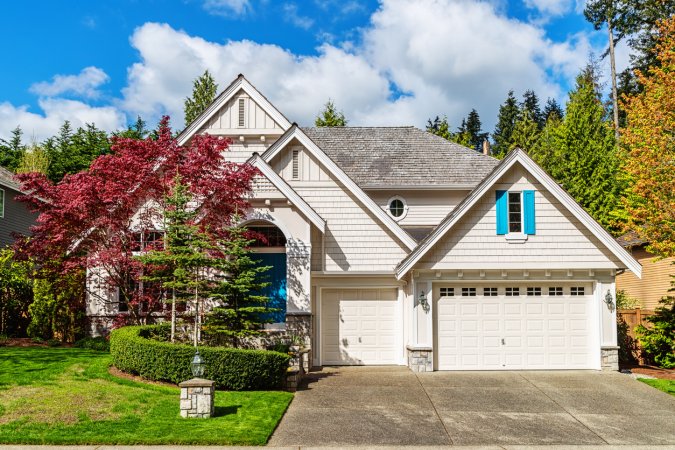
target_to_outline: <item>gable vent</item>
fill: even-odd
[[[293,150],[292,153],[292,178],[295,179],[299,179],[299,151],[297,150]]]
[[[239,115],[239,119],[238,126],[240,127],[244,127],[245,125],[245,100],[244,98],[240,98],[238,102]]]

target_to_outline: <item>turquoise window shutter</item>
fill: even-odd
[[[535,217],[535,190],[523,190],[523,200],[524,222],[524,233],[527,235],[532,235],[536,234]]]
[[[508,222],[507,199],[507,191],[501,190],[496,190],[496,229],[497,235],[504,235],[508,233]]]

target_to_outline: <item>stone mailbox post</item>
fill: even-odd
[[[214,403],[215,385],[214,381],[198,378],[194,378],[179,384],[181,390],[180,403],[180,412],[182,417],[187,418],[209,418],[213,416],[215,411]]]

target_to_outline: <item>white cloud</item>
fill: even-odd
[[[299,13],[297,4],[291,3],[285,3],[282,8],[284,16],[284,20],[292,24],[297,27],[307,30],[313,26],[314,22],[310,17],[303,16]]]
[[[537,10],[541,14],[549,16],[558,16],[569,12],[576,3],[571,0],[524,0],[526,7]]]
[[[43,98],[38,102],[43,114],[38,114],[28,111],[28,106],[21,106],[17,107],[7,102],[0,103],[0,137],[7,138],[11,130],[20,125],[27,140],[33,138],[40,141],[55,134],[64,121],[69,120],[74,127],[82,126],[88,123],[94,123],[99,128],[108,131],[117,130],[124,127],[126,123],[125,115],[115,107],[110,106],[94,107],[79,101],[54,98]]]
[[[30,88],[30,92],[46,97],[52,97],[66,94],[70,94],[85,98],[94,99],[100,97],[99,87],[109,81],[109,77],[102,69],[92,66],[84,68],[78,75],[55,75],[50,82],[41,82],[33,84]]]
[[[242,15],[251,10],[250,0],[203,0],[203,8],[210,14],[228,17],[233,15]]]

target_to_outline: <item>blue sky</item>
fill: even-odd
[[[0,137],[6,137],[16,125],[21,125],[27,137],[43,138],[54,133],[64,119],[78,125],[90,121],[109,131],[123,126],[140,114],[153,126],[160,114],[170,114],[177,128],[183,126],[182,101],[190,92],[192,79],[209,68],[223,89],[240,71],[291,119],[307,125],[329,97],[344,111],[352,125],[423,125],[429,117],[446,114],[455,127],[472,107],[478,108],[487,131],[492,131],[498,106],[511,88],[520,96],[524,89],[534,88],[544,102],[549,95],[563,102],[573,79],[592,51],[602,51],[605,33],[594,31],[579,12],[583,6],[570,0],[477,1],[473,0],[366,1],[338,0],[277,1],[267,0],[184,0],[55,1],[5,2],[0,20],[4,66],[0,74]],[[628,61],[625,48],[619,50],[619,69]]]

